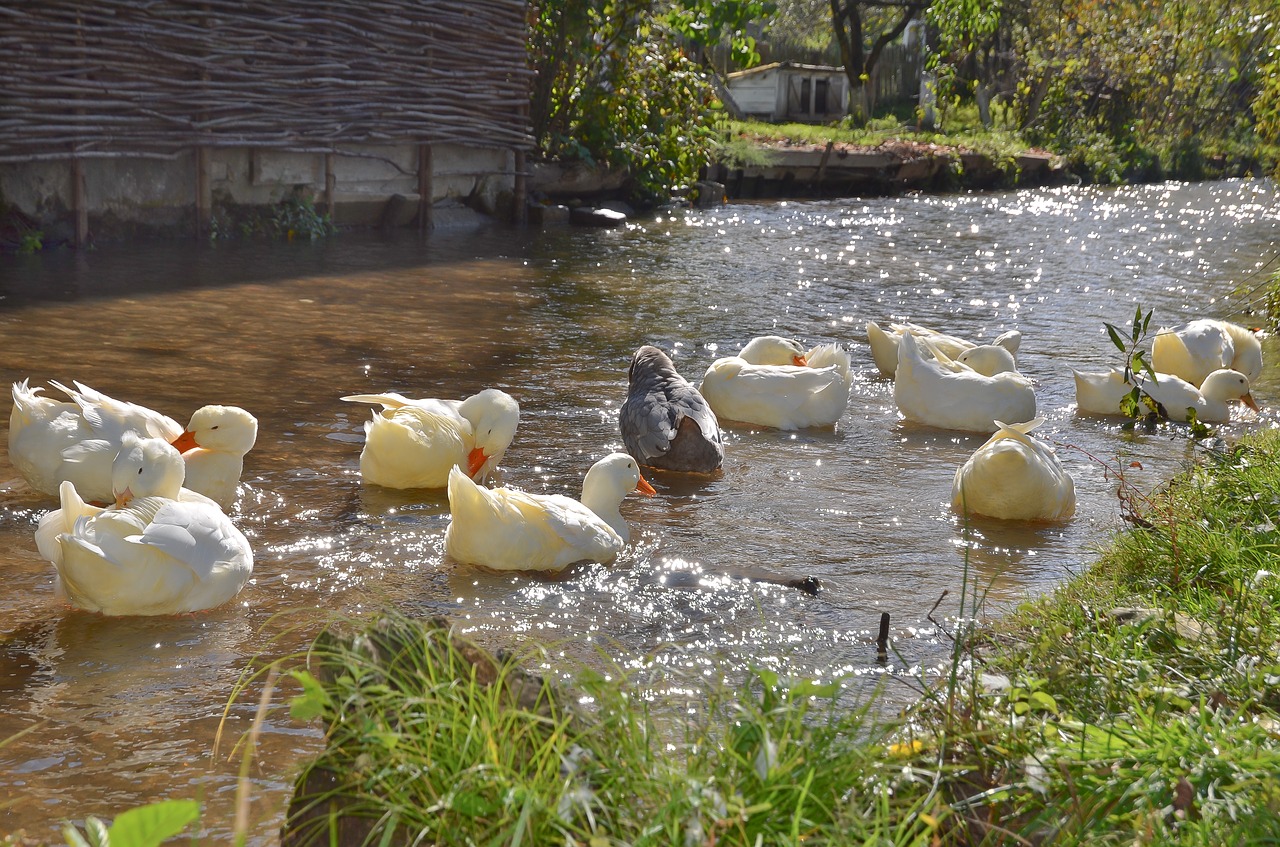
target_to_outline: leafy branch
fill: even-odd
[[[1169,415],[1158,402],[1142,389],[1135,377],[1140,373],[1150,378],[1153,382],[1157,381],[1156,372],[1147,358],[1146,351],[1139,346],[1146,340],[1153,311],[1149,309],[1144,316],[1140,304],[1136,310],[1128,336],[1117,326],[1108,322],[1104,323],[1111,341],[1124,356],[1123,376],[1125,383],[1133,385],[1132,390],[1121,400],[1120,407],[1123,414],[1136,420],[1151,414],[1167,419]]]
[[[1136,309],[1128,334],[1114,324],[1104,322],[1111,341],[1124,356],[1123,378],[1132,388],[1120,401],[1120,412],[1133,420],[1126,428],[1131,428],[1138,420],[1148,419],[1152,424],[1156,420],[1173,420],[1165,407],[1144,388],[1147,378],[1153,384],[1158,383],[1158,375],[1141,345],[1146,341],[1153,313],[1150,309],[1144,314],[1140,305]],[[1210,428],[1198,420],[1194,409],[1188,409],[1186,418],[1193,436],[1202,437],[1211,433]]]

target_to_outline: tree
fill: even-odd
[[[717,139],[712,114],[718,101],[707,68],[701,60],[702,46],[727,38],[738,60],[748,64],[758,59],[754,40],[746,33],[746,21],[769,14],[772,4],[764,0],[675,0],[541,0],[530,5],[530,61],[536,73],[530,100],[530,120],[538,150],[548,158],[571,159],[628,170],[638,199],[656,198],[694,177]]]
[[[1203,171],[1205,143],[1222,148],[1255,138],[1249,108],[1267,79],[1262,63],[1275,40],[1276,0],[1109,0],[934,0],[929,11],[940,75],[953,97],[975,90],[981,107],[984,93],[1001,100],[1012,123],[1031,141],[1069,154],[1084,171],[1105,182],[1154,177],[1169,171],[1194,179]]]
[[[849,86],[849,104],[851,116],[857,121],[864,122],[870,117],[873,105],[872,94],[868,86],[877,63],[885,47],[901,35],[909,23],[930,5],[928,0],[829,0],[832,22]]]
[[[1258,130],[1263,139],[1273,143],[1280,143],[1280,9],[1273,9],[1270,18],[1260,22],[1260,27],[1268,34],[1270,43],[1260,75],[1262,79],[1258,94],[1252,105],[1252,111],[1257,122]]]

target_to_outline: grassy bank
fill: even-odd
[[[937,130],[918,130],[915,117],[909,110],[877,117],[862,128],[844,124],[769,123],[756,120],[726,120],[716,155],[719,162],[731,167],[768,165],[770,150],[780,146],[825,146],[828,142],[871,149],[883,146],[927,152],[964,151],[982,155],[1008,174],[1012,185],[1018,156],[1030,150],[1052,153],[1056,162],[1076,179],[1087,183],[1108,184],[1143,183],[1167,179],[1202,180],[1280,174],[1280,145],[1252,138],[1247,142],[1210,139],[1192,149],[1169,142],[1164,148],[1145,148],[1092,136],[1068,148],[1045,150],[1027,141],[1016,128],[999,124],[989,128],[982,125],[975,105],[957,106]]]
[[[321,716],[329,728],[328,750],[300,780],[289,844],[413,843],[558,845],[991,844],[1254,844],[1280,841],[1280,631],[1277,550],[1280,531],[1280,435],[1265,431],[1224,452],[1206,452],[1203,461],[1158,495],[1126,498],[1131,526],[1089,571],[988,630],[959,630],[952,671],[907,714],[888,722],[839,698],[839,686],[758,674],[739,687],[722,686],[677,708],[654,708],[636,683],[615,671],[580,670],[569,692],[527,673],[521,656],[494,657],[449,635],[447,623],[385,618],[356,634],[326,636],[295,675],[307,692],[294,702],[298,714]]]

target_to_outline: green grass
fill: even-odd
[[[829,142],[872,147],[888,142],[903,141],[983,154],[1003,171],[1013,173],[1018,155],[1035,148],[998,104],[993,105],[992,127],[982,126],[976,105],[966,102],[955,104],[940,116],[936,131],[919,131],[917,118],[911,105],[883,110],[864,127],[856,127],[846,121],[829,124],[784,123],[774,124],[758,120],[723,120],[725,139],[717,151],[723,163],[736,167],[758,163],[743,152],[745,148],[782,144],[824,145]],[[1151,149],[1088,132],[1078,137],[1060,138],[1051,152],[1087,182],[1117,184],[1173,178],[1193,180],[1276,174],[1280,168],[1280,145],[1263,141],[1250,134],[1233,139],[1207,139],[1189,144],[1155,141]]]
[[[1094,567],[988,629],[958,631],[953,671],[906,714],[885,720],[866,702],[854,708],[840,698],[841,688],[757,672],[744,683],[715,685],[686,703],[650,699],[651,687],[601,658],[599,668],[574,670],[571,690],[529,675],[523,667],[546,664],[545,654],[493,657],[449,633],[447,624],[385,616],[373,625],[323,637],[294,676],[305,685],[295,713],[322,715],[329,729],[328,749],[303,777],[293,811],[296,833],[326,844],[341,820],[358,821],[367,844],[692,845],[1262,844],[1280,841],[1280,576],[1275,575],[1280,516],[1280,434],[1266,431],[1205,459],[1157,495],[1128,501],[1133,529],[1118,536]],[[1127,617],[1115,613],[1121,606],[1145,610]]]
[[[719,688],[687,712],[653,713],[643,693],[615,674],[581,670],[570,693],[526,673],[516,657],[493,657],[450,635],[446,624],[386,616],[356,636],[329,636],[320,641],[310,664],[323,685],[307,672],[300,674],[311,694],[299,702],[319,707],[331,731],[328,750],[310,769],[340,775],[331,791],[313,789],[334,779],[300,779],[305,788],[294,810],[313,812],[298,832],[325,844],[337,810],[363,821],[371,844],[394,838],[419,843],[482,844],[740,844],[861,843],[853,833],[874,841],[888,824],[897,843],[911,843],[928,831],[888,790],[901,764],[887,765],[880,746],[869,739],[866,711],[836,707],[837,687],[785,681],[762,671],[739,689]]]

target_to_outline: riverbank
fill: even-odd
[[[950,670],[906,713],[889,721],[875,717],[874,705],[841,703],[839,683],[788,679],[762,671],[740,688],[714,687],[683,710],[652,708],[627,676],[580,670],[570,691],[526,673],[519,657],[491,656],[449,635],[448,624],[384,618],[365,629],[318,641],[307,665],[290,668],[306,692],[294,701],[295,716],[321,716],[328,727],[328,750],[300,779],[286,844],[339,844],[412,842],[567,844],[867,844],[1090,843],[1271,844],[1280,833],[1280,663],[1279,578],[1272,564],[1280,537],[1280,434],[1264,430],[1229,448],[1206,441],[1197,464],[1155,495],[1145,496],[1125,483],[1124,468],[1110,468],[1129,526],[1087,571],[991,627],[971,628],[982,601],[978,588],[947,631],[955,646]]]
[[[822,144],[782,141],[757,141],[758,162],[731,164],[715,163],[707,169],[707,179],[724,185],[727,200],[855,196],[885,196],[907,191],[939,192],[1033,187],[1079,183],[1082,179],[1068,168],[1062,158],[1043,150],[1027,149],[1001,157],[971,149],[909,139],[895,138],[871,145],[830,140]]]

